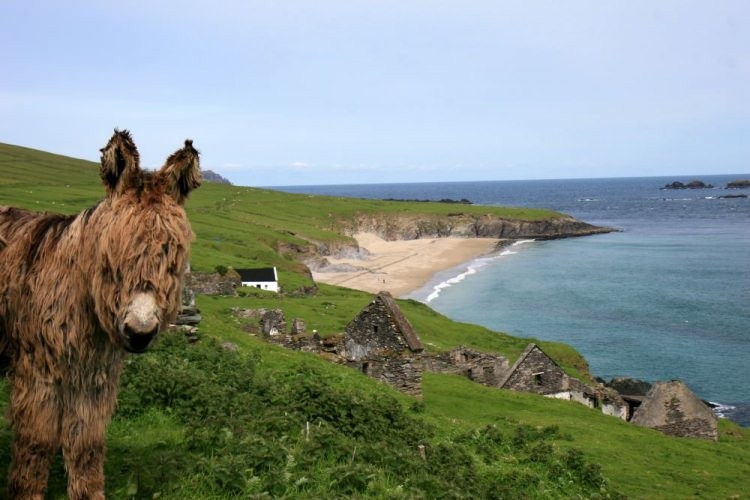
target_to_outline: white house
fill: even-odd
[[[276,267],[272,267],[270,268],[244,269],[236,269],[236,271],[240,276],[242,286],[251,287],[269,291],[277,292],[279,291],[278,280],[278,275]]]

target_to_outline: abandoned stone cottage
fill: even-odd
[[[364,374],[387,383],[408,394],[421,395],[421,386],[423,369],[422,356],[424,348],[416,332],[404,315],[389,292],[380,292],[345,328],[341,355],[346,365],[359,369]]]
[[[292,334],[286,333],[286,323],[281,310],[235,310],[240,317],[256,319],[245,328],[250,332],[262,334],[268,341],[290,349],[324,354],[329,360],[357,369],[368,376],[386,383],[410,395],[420,395],[423,371],[458,374],[487,386],[534,393],[561,399],[573,400],[591,407],[598,407],[600,393],[570,376],[536,344],[529,344],[511,368],[506,357],[496,354],[485,353],[460,346],[448,352],[425,354],[423,345],[417,333],[405,316],[389,292],[380,292],[348,324],[343,335],[325,337],[304,335],[300,328],[293,328]],[[616,396],[604,398],[603,412],[626,419],[628,406]]]
[[[549,397],[574,401],[635,424],[653,428],[670,435],[697,437],[715,440],[717,435],[716,418],[712,411],[680,381],[656,383],[633,414],[633,409],[614,388],[599,386],[593,388],[569,375],[535,343],[529,344],[511,367],[504,356],[476,351],[463,346],[441,353],[426,353],[418,334],[388,292],[380,292],[346,326],[344,334],[322,337],[315,332],[306,336],[304,321],[293,319],[291,333],[286,332],[286,323],[282,310],[237,309],[234,314],[254,321],[245,326],[249,332],[263,335],[268,341],[290,349],[317,353],[330,361],[346,365],[411,395],[420,396],[423,371],[458,374],[487,386],[543,395]]]
[[[450,351],[424,355],[423,362],[425,370],[430,372],[455,374],[465,376],[475,382],[492,387],[500,387],[500,383],[509,369],[509,363],[507,358],[501,355],[481,352],[462,346],[458,346]]]
[[[304,322],[298,318],[293,319],[291,333],[286,332],[286,322],[280,309],[236,309],[232,310],[238,317],[252,320],[243,327],[249,333],[262,335],[268,342],[294,350],[316,353],[330,361],[354,368],[368,376],[386,383],[407,394],[420,396],[423,368],[422,360],[424,348],[415,330],[388,292],[379,292],[347,325],[343,335],[320,336],[317,332],[307,336]]]
[[[591,408],[598,407],[596,391],[574,378],[566,374],[560,366],[545,353],[538,345],[530,343],[499,383],[499,387],[516,391],[535,393],[559,399],[574,400]]]
[[[717,417],[710,408],[687,387],[682,381],[674,380],[668,382],[664,381],[655,383],[646,395],[642,403],[635,412],[631,420],[633,424],[652,428],[668,435],[684,437],[694,437],[716,441],[718,437]]]

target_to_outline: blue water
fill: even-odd
[[[466,198],[477,204],[526,206],[552,208],[594,224],[616,227],[622,232],[566,240],[526,242],[438,275],[425,287],[410,295],[454,319],[475,323],[519,336],[569,343],[588,359],[592,373],[605,379],[622,375],[653,381],[681,378],[701,397],[728,407],[722,413],[743,425],[750,426],[750,198],[718,199],[726,194],[750,194],[750,190],[659,190],[662,185],[675,180],[688,181],[697,178],[720,187],[732,180],[750,178],[750,174],[718,176],[610,179],[315,186],[275,188],[287,191],[350,197],[417,199]]]

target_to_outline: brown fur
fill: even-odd
[[[62,448],[68,479],[68,493],[71,499],[104,498],[104,433],[116,405],[117,388],[125,351],[141,352],[149,346],[156,332],[174,318],[180,306],[181,284],[193,236],[182,205],[189,192],[201,184],[198,154],[190,141],[170,157],[160,171],[151,174],[140,170],[138,153],[128,131],[116,132],[102,151],[100,175],[108,195],[96,206],[72,217],[0,206],[0,363],[8,375],[11,401],[8,415],[15,433],[7,491],[12,498],[44,498],[49,466],[55,453]],[[152,305],[145,317],[143,303]],[[146,324],[153,319],[156,328]]]

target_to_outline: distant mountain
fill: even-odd
[[[202,170],[202,175],[203,179],[210,182],[214,182],[224,184],[233,185],[230,181],[219,174],[210,170]]]

